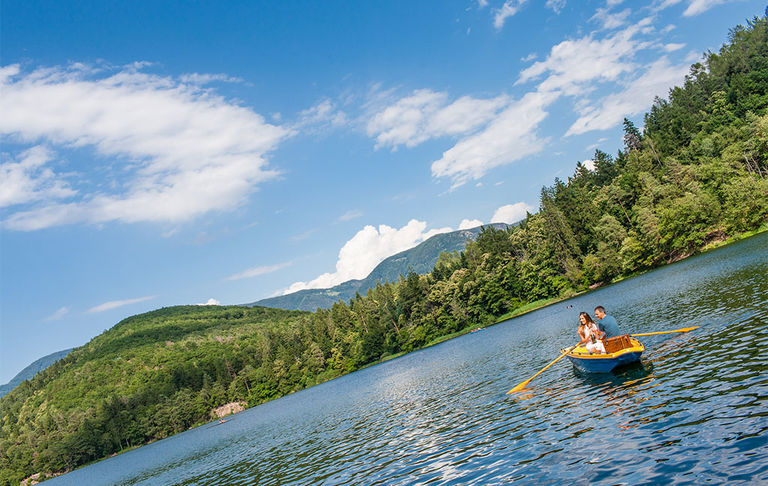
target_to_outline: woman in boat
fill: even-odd
[[[587,312],[581,312],[579,316],[580,324],[578,328],[578,332],[581,339],[580,345],[586,343],[586,349],[590,352],[596,352],[605,353],[605,349],[601,340],[604,334],[605,333],[600,332],[597,326]]]

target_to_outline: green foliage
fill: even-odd
[[[392,355],[417,349],[448,335],[495,321],[500,316],[532,306],[537,301],[567,294],[695,253],[712,241],[760,228],[768,219],[768,21],[763,17],[733,30],[729,44],[693,67],[683,86],[671,89],[668,100],[658,99],[646,118],[643,132],[625,120],[625,148],[613,158],[597,150],[594,172],[579,164],[573,177],[542,189],[540,210],[512,228],[484,228],[462,252],[442,251],[430,273],[414,271],[394,283],[377,283],[365,292],[312,313],[255,307],[172,307],[128,318],[0,398],[0,484],[12,484],[37,471],[64,471],[128,448],[166,437],[211,419],[210,410],[229,402],[244,402],[250,407],[354,370]]]

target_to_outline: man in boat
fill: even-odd
[[[606,314],[603,306],[598,306],[593,310],[598,320],[597,324],[600,331],[604,333],[603,339],[615,337],[621,335],[617,322],[615,318]]]

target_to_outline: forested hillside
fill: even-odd
[[[509,230],[487,229],[461,253],[444,253],[430,274],[411,274],[393,284],[378,285],[364,295],[315,313],[244,307],[184,307],[164,309],[127,319],[0,399],[0,484],[11,484],[34,472],[65,470],[124,449],[173,434],[209,419],[212,408],[236,400],[251,406],[359,368],[393,354],[415,350],[444,335],[495,321],[500,316],[535,300],[565,295],[691,255],[713,242],[765,227],[768,219],[768,21],[764,16],[732,31],[728,44],[693,67],[683,86],[671,89],[668,99],[658,99],[645,118],[643,131],[625,121],[625,145],[614,157],[597,150],[592,171],[580,164],[572,177],[542,189],[539,211]]]

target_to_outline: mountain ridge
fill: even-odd
[[[474,241],[484,228],[507,229],[510,225],[503,223],[493,223],[434,235],[415,246],[397,253],[383,260],[365,278],[349,280],[333,287],[322,289],[306,289],[280,296],[272,297],[245,304],[247,306],[260,306],[292,310],[314,311],[319,308],[329,308],[338,301],[347,301],[355,297],[357,293],[364,295],[378,283],[394,282],[412,272],[422,274],[430,272],[434,267],[441,252],[463,251],[468,241]]]
[[[57,361],[67,356],[74,348],[69,348],[69,349],[58,351],[42,357],[33,362],[18,373],[7,383],[0,386],[0,397],[1,397],[7,394],[14,388],[23,382],[30,379],[53,364]]]

